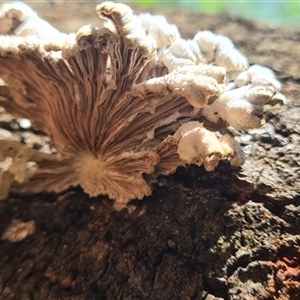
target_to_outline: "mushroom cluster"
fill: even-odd
[[[235,47],[229,38],[206,31],[200,31],[192,39],[186,40],[181,37],[177,27],[168,23],[163,16],[147,14],[135,15],[129,7],[121,3],[105,2],[96,7],[96,12],[103,21],[100,27],[84,26],[75,33],[68,34],[62,33],[40,18],[25,3],[4,3],[0,9],[0,76],[3,82],[0,86],[0,104],[9,114],[30,120],[32,126],[42,131],[49,136],[56,151],[52,153],[44,153],[17,142],[9,140],[0,140],[0,162],[4,161],[0,167],[0,198],[5,199],[9,192],[34,193],[45,191],[61,192],[71,186],[80,185],[89,196],[105,195],[120,203],[126,203],[132,199],[141,199],[152,192],[149,181],[161,174],[166,175],[173,173],[179,167],[188,164],[203,165],[207,171],[213,171],[221,159],[228,159],[233,166],[241,166],[245,159],[240,145],[228,134],[223,134],[227,128],[244,129],[261,126],[263,106],[267,104],[273,105],[284,101],[284,96],[279,93],[280,85],[271,70],[257,65],[249,67],[247,59]]]

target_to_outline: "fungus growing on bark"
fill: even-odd
[[[80,185],[91,197],[103,194],[121,203],[125,203],[132,199],[141,199],[151,192],[146,173],[152,178],[162,174],[167,175],[173,173],[177,167],[189,164],[203,165],[207,171],[213,171],[221,159],[228,159],[233,166],[240,166],[244,161],[243,151],[237,142],[229,135],[222,136],[222,130],[230,126],[241,129],[261,126],[263,106],[284,101],[284,97],[279,93],[280,85],[270,70],[260,66],[248,67],[247,59],[239,52],[228,38],[208,31],[199,31],[191,41],[182,39],[176,26],[168,24],[164,17],[147,14],[135,15],[127,5],[105,2],[97,6],[96,12],[104,22],[102,27],[83,26],[76,33],[68,34],[61,33],[39,18],[24,4],[3,5],[0,11],[0,67],[0,75],[4,83],[0,87],[0,105],[15,116],[29,119],[32,125],[48,134],[57,153],[43,153],[16,142],[8,140],[0,141],[0,161],[4,161],[0,181],[0,197],[5,199],[10,191],[29,193],[48,191],[60,192],[71,186]],[[233,71],[241,72],[232,83],[228,81]],[[39,30],[42,23],[45,29],[42,35]]]
[[[4,232],[1,237],[1,240],[6,240],[12,242],[19,242],[23,240],[28,236],[33,234],[35,230],[35,221],[33,220],[27,222],[23,222],[19,219],[12,219],[11,223],[9,225]]]

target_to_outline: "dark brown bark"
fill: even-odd
[[[270,110],[266,113],[267,127],[251,132],[238,133],[248,155],[247,163],[240,169],[231,168],[227,163],[222,163],[216,172],[208,173],[198,167],[180,168],[173,176],[160,178],[152,195],[141,201],[132,201],[128,210],[115,211],[112,201],[104,197],[90,199],[79,189],[73,189],[61,195],[44,194],[25,198],[13,195],[6,201],[0,203],[0,236],[12,219],[35,220],[36,232],[19,243],[0,241],[0,299],[214,299],[300,299],[300,170],[300,125],[300,86],[300,30],[274,28],[240,19],[233,19],[225,15],[209,16],[193,13],[167,11],[168,19],[179,26],[184,36],[192,36],[198,29],[209,29],[229,36],[252,63],[260,63],[272,67],[283,84],[283,91],[291,101],[287,106]],[[86,23],[97,24],[98,20],[94,15],[94,3],[78,3],[36,4],[40,14],[62,30],[73,30]],[[14,128],[8,123],[0,122],[5,129]],[[75,18],[77,12],[78,16],[76,23],[70,23],[70,19]]]

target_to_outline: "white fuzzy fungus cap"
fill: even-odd
[[[150,184],[146,178],[172,174],[178,166],[189,164],[203,165],[207,171],[213,171],[221,159],[228,159],[233,166],[240,166],[245,160],[242,149],[233,137],[219,133],[229,125],[239,129],[261,126],[263,105],[279,103],[283,97],[279,92],[280,85],[271,71],[254,66],[249,68],[247,60],[234,46],[228,38],[208,31],[199,31],[192,40],[181,39],[177,26],[168,23],[164,17],[147,14],[135,15],[127,5],[110,2],[105,2],[97,6],[96,12],[103,21],[100,27],[84,26],[72,34],[62,34],[40,18],[25,4],[5,4],[0,8],[0,76],[3,80],[0,90],[0,105],[13,115],[30,120],[31,124],[49,136],[58,154],[46,154],[10,140],[0,141],[0,198],[6,198],[9,192],[36,193],[44,191],[60,192],[71,186],[79,185],[91,196],[105,195],[120,203],[126,203],[132,199],[141,199],[152,192]],[[233,83],[227,81],[227,74],[232,71],[241,72]]]
[[[206,62],[209,63],[213,62],[217,65],[225,67],[229,71],[242,71],[246,69],[248,65],[247,58],[238,51],[235,47],[233,43],[228,37],[221,35],[217,35],[210,31],[205,30],[197,33],[194,39],[197,43],[199,47],[200,51],[202,51],[206,57]]]
[[[192,40],[176,39],[171,46],[164,51],[164,55],[159,59],[171,70],[179,66],[188,65],[192,65],[201,63],[212,64],[226,68],[227,71],[244,71],[248,66],[248,62],[245,56],[240,53],[229,38],[221,35],[217,35],[210,31],[199,31]]]
[[[189,164],[195,164],[199,166],[204,165],[205,171],[213,171],[216,167],[221,159],[228,158],[232,166],[239,166],[243,164],[245,160],[243,152],[238,142],[233,139],[229,135],[225,135],[218,138],[216,134],[204,128],[202,123],[200,123],[195,121],[186,123],[179,127],[173,137],[178,141],[178,152],[180,159],[181,159]]]
[[[136,16],[137,21],[141,22],[143,28],[148,36],[152,36],[156,42],[158,50],[164,47],[171,45],[174,41],[181,37],[178,29],[176,25],[170,24],[167,21],[164,16],[158,15],[152,15],[148,13],[143,13]]]
[[[54,37],[60,34],[60,32],[43,19],[39,18],[37,14],[28,6],[22,2],[15,2],[5,3],[0,6],[0,34],[11,34],[20,36],[24,36],[35,35],[42,39],[45,38],[47,39],[51,37]]]
[[[277,81],[273,72],[271,69],[258,65],[254,65],[238,75],[234,83],[228,84],[223,93],[211,104],[205,107],[202,112],[203,116],[213,123],[217,123],[220,119],[236,129],[256,128],[261,126],[261,118],[263,111],[263,106],[267,104],[273,105],[278,104],[284,104],[285,100],[285,96],[278,92],[281,86],[280,82]]]

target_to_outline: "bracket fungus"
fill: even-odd
[[[178,166],[189,164],[203,165],[207,171],[213,171],[221,159],[228,159],[233,166],[241,166],[245,159],[240,145],[229,134],[221,135],[230,126],[240,130],[261,126],[263,108],[265,104],[273,105],[284,101],[284,96],[279,93],[280,85],[271,70],[257,65],[249,67],[247,60],[234,46],[228,38],[208,31],[199,31],[193,39],[186,40],[181,37],[177,27],[168,23],[164,17],[147,14],[134,15],[129,7],[121,3],[105,2],[96,7],[96,12],[103,21],[100,27],[84,26],[75,33],[67,34],[61,33],[39,17],[25,4],[17,2],[3,5],[0,9],[0,76],[4,82],[0,86],[0,105],[9,113],[17,117],[28,119],[33,126],[48,135],[56,152],[44,153],[17,142],[9,140],[0,140],[0,161],[4,161],[0,167],[0,198],[6,198],[9,192],[34,193],[45,191],[59,192],[79,184],[89,196],[105,195],[120,203],[126,203],[132,199],[140,199],[151,193],[150,181],[158,175],[172,174]]]

